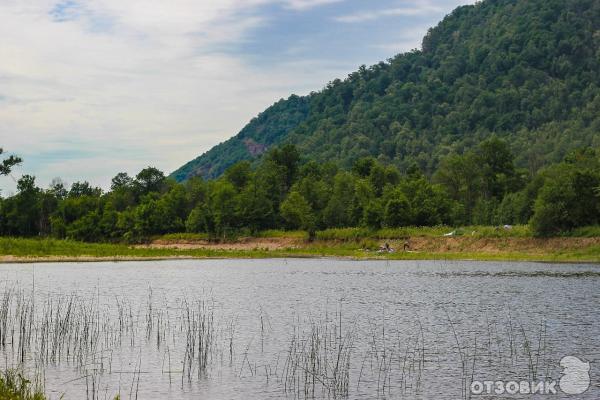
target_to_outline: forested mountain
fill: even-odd
[[[600,2],[596,0],[486,0],[475,5],[458,7],[423,38],[422,49],[403,54],[368,68],[363,66],[344,80],[331,81],[322,91],[303,97],[294,96],[276,103],[253,120],[237,135],[175,171],[172,176],[181,181],[196,175],[212,178],[220,176],[228,167],[241,160],[256,158],[273,145],[294,143],[304,158],[319,161],[336,160],[341,167],[348,168],[359,158],[372,155],[385,165],[394,165],[404,172],[415,163],[424,173],[433,174],[442,159],[451,154],[464,154],[489,137],[496,137],[506,141],[515,157],[516,166],[527,169],[531,175],[543,166],[561,161],[572,149],[600,145]]]

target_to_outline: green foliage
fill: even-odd
[[[510,155],[501,141],[490,140],[463,155],[451,155],[441,165],[433,183],[414,164],[407,174],[400,174],[396,169],[369,158],[360,159],[349,172],[328,163],[320,164],[310,161],[301,165],[294,148],[288,146],[285,150],[273,149],[270,156],[254,167],[246,163],[237,164],[220,179],[206,182],[196,177],[182,184],[167,180],[159,170],[146,169],[140,180],[155,183],[143,184],[120,173],[113,181],[113,190],[107,193],[94,189],[86,182],[76,184],[68,194],[57,181],[47,190],[38,188],[33,177],[25,175],[18,181],[18,194],[0,201],[0,234],[18,236],[50,236],[88,242],[139,242],[158,235],[187,233],[200,234],[212,240],[252,234],[271,229],[300,229],[308,232],[309,239],[328,236],[331,228],[340,228],[333,237],[351,227],[363,226],[367,231],[403,232],[411,226],[427,227],[471,224],[484,225],[526,224],[530,219],[536,235],[561,234],[581,226],[600,223],[600,152],[593,149],[583,149],[569,154],[562,163],[544,169],[528,181],[517,174]],[[474,161],[475,172],[463,167]]]
[[[270,200],[267,192],[255,178],[237,196],[235,209],[237,217],[237,222],[238,226],[249,228],[254,233],[267,226],[271,226],[274,218],[274,214],[273,205]]]
[[[327,204],[323,212],[323,221],[325,226],[332,227],[356,226],[357,222],[352,212],[355,198],[355,179],[351,174],[342,171],[337,174],[334,179],[332,193]]]
[[[206,222],[205,217],[205,213],[202,207],[197,207],[192,210],[189,215],[185,222],[186,232],[191,233],[197,233],[206,232],[207,230]]]
[[[135,220],[134,228],[134,232],[142,236],[147,236],[182,231],[184,225],[182,219],[177,215],[177,211],[169,201],[169,198],[165,196],[159,200],[152,197],[145,197],[141,204],[136,208],[134,216]]]
[[[228,181],[232,184],[240,191],[248,182],[250,178],[251,172],[251,164],[247,161],[240,161],[231,167],[225,172],[224,177]]]
[[[82,197],[87,196],[89,197],[100,196],[102,192],[100,188],[94,188],[86,181],[82,182],[77,182],[73,183],[69,192],[68,191],[68,196],[73,198],[78,197]]]
[[[75,240],[91,242],[102,240],[102,233],[98,224],[99,223],[100,217],[96,211],[93,211],[76,220],[67,227],[66,232],[67,237]]]
[[[0,164],[0,175],[6,175],[10,174],[11,171],[14,166],[18,165],[22,162],[22,158],[12,155],[7,158],[3,159],[1,163]],[[4,154],[4,149],[0,148],[0,155]]]
[[[496,214],[500,203],[508,195],[522,188],[525,178],[521,177],[514,164],[514,158],[510,151],[506,142],[495,137],[493,137],[480,143],[477,147],[463,155],[452,154],[442,159],[440,166],[434,175],[434,180],[442,185],[451,198],[463,205],[465,214],[464,222],[484,225],[493,223],[499,218]],[[503,216],[503,218],[517,218],[517,214],[521,215],[524,211],[514,209],[511,216]],[[504,213],[509,212],[507,206],[517,207],[517,204],[503,203]]]
[[[588,168],[584,165],[578,165],[567,162],[560,164],[548,171],[548,176],[540,190],[534,206],[534,214],[531,220],[532,228],[537,235],[544,236],[555,234],[561,231],[568,231],[577,227],[600,223],[600,199],[596,190],[600,183],[600,157],[592,154],[591,159],[596,161],[592,168]]]
[[[389,200],[387,202],[385,206],[384,219],[384,225],[387,227],[397,227],[408,226],[413,219],[412,214],[411,206],[407,198],[402,193],[398,193],[398,196],[394,196]]]
[[[372,229],[377,229],[381,228],[383,222],[384,216],[384,212],[380,201],[372,201],[366,205],[363,210],[363,224],[368,227]]]
[[[312,208],[306,199],[301,194],[296,191],[292,191],[281,205],[280,209],[281,215],[287,223],[289,228],[294,229],[301,229],[311,231],[315,231],[315,219]]]
[[[152,193],[162,192],[165,188],[165,183],[166,178],[163,172],[153,167],[149,167],[144,169],[137,174],[134,182],[133,183],[139,195],[142,196],[147,194]]]
[[[502,202],[498,205],[494,218],[494,223],[498,225],[511,225],[526,222],[530,219],[531,214],[528,210],[530,207],[530,202],[526,195],[526,191],[521,191],[514,193],[509,193],[503,198]]]
[[[35,388],[31,381],[26,378],[21,371],[12,370],[8,370],[0,373],[0,399],[7,400],[46,400],[46,396],[44,394],[39,388]]]
[[[433,226],[443,224],[451,224],[457,221],[456,211],[459,207],[458,203],[450,198],[445,190],[440,186],[432,184],[423,176],[413,176],[401,182],[399,188],[408,200],[409,198],[411,214],[410,224],[414,226]]]

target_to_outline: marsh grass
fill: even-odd
[[[185,376],[191,382],[195,370],[199,379],[207,372],[210,362],[215,351],[214,336],[215,338],[214,310],[213,305],[204,300],[200,300],[192,304],[185,300],[183,310],[183,329],[186,341],[183,363],[182,385]]]
[[[324,320],[320,321],[309,320],[306,325],[299,323],[293,327],[294,333],[291,340],[283,370],[282,379],[285,391],[294,394],[296,398],[348,398],[350,387],[350,370],[356,335],[356,327],[354,323],[344,327],[341,309],[330,320],[327,313]]]
[[[24,371],[15,369],[10,369],[0,373],[0,399],[5,400],[45,400],[47,399],[39,382],[33,382],[29,379],[25,377]]]
[[[251,329],[247,324],[243,333],[246,344],[237,343],[237,317],[221,315],[214,300],[203,295],[190,299],[184,297],[170,303],[150,289],[137,307],[122,297],[100,300],[99,290],[84,297],[54,293],[34,300],[30,290],[7,286],[0,293],[0,347],[8,368],[17,368],[0,375],[0,399],[44,399],[39,384],[29,382],[19,370],[37,371],[35,377],[44,376],[44,369],[67,364],[85,382],[85,399],[102,399],[103,380],[122,371],[114,371],[113,358],[123,352],[131,355],[126,373],[130,378],[117,388],[131,399],[138,398],[148,350],[155,351],[162,359],[161,371],[170,384],[179,377],[182,385],[209,379],[224,368],[235,369],[241,378],[265,379],[266,384],[276,384],[286,395],[301,399],[330,398],[351,398],[357,393],[374,398],[390,398],[418,396],[432,379],[453,371],[460,385],[459,396],[464,399],[470,398],[469,387],[479,371],[518,371],[520,378],[532,380],[549,375],[546,323],[525,325],[509,311],[506,318],[485,316],[485,323],[475,330],[470,320],[457,318],[446,311],[446,321],[440,321],[435,330],[416,315],[408,325],[395,323],[383,308],[380,315],[369,315],[367,321],[342,313],[342,302],[333,312],[327,307],[313,316],[293,315],[283,320],[271,318],[269,311],[258,304]],[[289,334],[289,341],[272,335],[275,323],[284,325]],[[3,390],[11,395],[3,397]]]

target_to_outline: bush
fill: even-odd
[[[534,232],[537,236],[546,236],[570,230],[576,227],[599,223],[600,218],[600,202],[595,192],[595,188],[600,184],[600,178],[591,171],[584,171],[576,170],[562,164],[552,177],[547,179],[540,191],[536,200],[531,225]]]

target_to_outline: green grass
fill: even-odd
[[[273,230],[265,230],[257,234],[256,237],[265,238],[287,238],[304,239],[308,239],[308,234],[304,231],[295,231]]]
[[[157,240],[172,241],[200,241],[209,239],[208,234],[204,233],[172,233],[170,234],[166,234],[153,238]]]
[[[30,380],[29,380],[23,376],[22,372],[14,370],[9,370],[4,372],[0,372],[0,399],[5,400],[46,400],[47,398],[41,390],[41,389],[34,387]]]
[[[563,234],[563,236],[572,237],[600,237],[600,225],[595,225],[597,226],[589,226],[577,228],[569,232]]]
[[[482,226],[452,227],[446,226],[422,227],[387,228],[376,230],[370,230],[366,228],[352,228],[330,229],[317,232],[317,239],[322,240],[340,240],[344,241],[364,239],[368,238],[375,239],[401,239],[409,237],[440,237],[452,232],[457,236],[470,236],[479,238],[486,237],[532,237],[531,231],[527,225],[516,225],[507,230],[502,227]]]
[[[34,385],[29,379],[24,376],[23,372],[19,370],[10,369],[6,371],[0,371],[0,400],[48,400],[40,385]],[[112,399],[115,400],[120,400],[120,396],[118,395]]]
[[[273,230],[265,230],[253,235],[248,232],[241,232],[229,239],[236,240],[234,239],[241,237],[248,237],[250,236],[262,238],[284,238],[305,239],[309,237],[306,231],[295,231]],[[179,241],[205,241],[209,239],[208,233],[172,233],[158,236],[152,238],[153,240],[172,241],[174,242]]]

